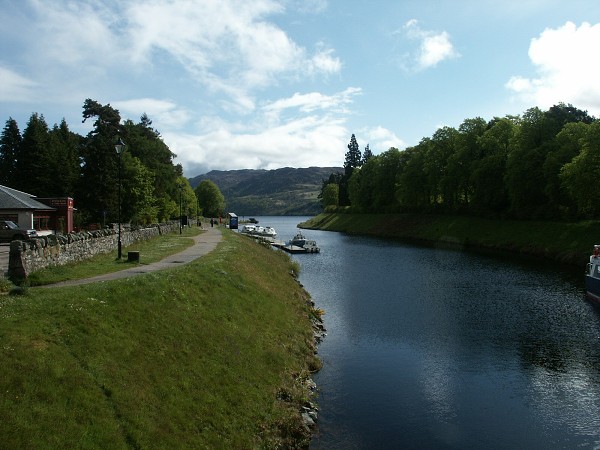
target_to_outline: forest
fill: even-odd
[[[495,117],[488,121],[479,117],[464,120],[458,128],[443,127],[414,146],[401,150],[393,148],[375,156],[367,145],[362,153],[354,135],[350,139],[342,173],[334,172],[323,183],[320,196],[325,211],[348,206],[354,212],[400,213],[404,212],[458,214],[497,218],[560,220],[584,220],[600,218],[600,204],[594,196],[594,181],[600,173],[600,121],[570,104],[560,103],[544,111],[534,106],[518,116]],[[181,166],[173,164],[174,156],[145,113],[137,124],[128,119],[122,121],[116,108],[88,99],[83,104],[83,121],[93,120],[93,129],[85,136],[72,132],[64,120],[50,128],[42,115],[33,112],[22,133],[14,119],[8,118],[0,136],[0,184],[41,197],[74,197],[76,205],[75,225],[79,227],[95,223],[103,226],[117,221],[119,202],[119,179],[121,188],[121,220],[137,224],[165,221],[180,216],[215,215],[224,207],[223,197],[216,185],[203,186],[203,192],[195,192],[183,174]],[[216,206],[205,212],[199,198],[216,197]],[[124,140],[125,150],[118,155],[114,147],[118,139]]]
[[[108,104],[104,105],[88,98],[83,105],[83,122],[93,120],[93,129],[85,136],[72,132],[64,120],[50,128],[42,115],[33,112],[22,133],[15,119],[8,118],[0,136],[0,184],[40,197],[71,197],[75,199],[76,212],[74,219],[77,227],[93,224],[105,225],[116,222],[119,212],[119,180],[121,185],[121,217],[124,222],[143,224],[168,220],[182,215],[195,216],[199,213],[199,203],[196,194],[183,174],[181,166],[173,163],[174,155],[163,141],[159,132],[152,128],[152,122],[145,113],[137,124],[128,119],[121,122],[120,112]],[[119,138],[125,143],[124,150],[117,154],[115,146]]]
[[[393,148],[374,156],[367,146],[362,154],[353,134],[345,157],[344,173],[332,173],[328,180],[324,181],[321,193],[322,203],[326,210],[334,210],[339,207],[350,207],[352,212],[465,214],[479,217],[554,220],[584,220],[600,218],[600,203],[594,193],[595,180],[600,174],[600,121],[573,106],[560,103],[544,111],[536,107],[529,109],[519,116],[496,117],[489,121],[479,118],[465,119],[458,128],[441,127],[430,137],[424,138],[416,145],[402,151]]]

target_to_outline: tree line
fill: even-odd
[[[144,113],[137,124],[128,119],[122,122],[119,112],[109,104],[105,105],[87,98],[83,105],[83,122],[93,119],[93,129],[85,136],[72,132],[64,119],[50,128],[42,115],[33,112],[22,133],[13,117],[7,120],[0,136],[0,184],[40,197],[74,197],[77,210],[75,217],[77,227],[93,223],[104,224],[117,221],[119,205],[119,180],[121,188],[121,221],[139,224],[159,222],[179,217],[181,213],[186,216],[222,214],[225,206],[223,197],[217,187],[203,184],[194,191],[185,177],[181,165],[173,163],[175,155],[164,142],[159,132],[152,127],[152,121]],[[125,143],[124,151],[117,155],[115,146],[119,138]]]
[[[398,213],[405,212],[464,214],[495,218],[562,220],[600,219],[600,203],[595,197],[595,182],[600,173],[600,122],[585,111],[561,103],[543,111],[536,107],[529,109],[519,116],[496,117],[489,121],[480,118],[466,119],[458,128],[444,127],[437,130],[433,135],[402,151],[392,148],[374,157],[367,146],[362,156],[353,134],[348,145],[343,173],[333,173],[323,184],[321,195],[323,206],[328,209],[349,205],[354,212],[370,212]]]

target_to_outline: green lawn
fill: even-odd
[[[46,289],[30,288],[18,291],[21,295],[0,294],[0,393],[0,434],[3,448],[55,449],[74,448],[189,448],[226,449],[291,447],[307,437],[300,420],[300,405],[310,397],[303,383],[311,370],[319,367],[314,352],[310,318],[316,313],[307,303],[308,295],[290,274],[298,267],[283,252],[277,252],[225,230],[223,240],[213,252],[187,265],[131,278],[74,287]]]

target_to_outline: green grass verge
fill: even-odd
[[[111,448],[196,448],[225,449],[293,447],[308,436],[300,421],[299,405],[309,398],[309,390],[302,384],[311,370],[319,366],[314,354],[311,318],[315,313],[308,303],[308,295],[289,273],[298,269],[286,254],[272,250],[227,230],[215,251],[185,266],[126,279],[74,287],[46,289],[27,288],[18,295],[0,294],[0,358],[0,434],[3,448]]]
[[[147,264],[155,262],[173,254],[180,252],[194,244],[193,237],[204,231],[196,227],[184,228],[182,235],[179,231],[157,236],[148,240],[135,243],[122,249],[123,258],[120,260],[116,258],[117,254],[116,250],[112,253],[97,255],[85,261],[47,268],[31,273],[24,283],[29,286],[37,286],[55,283],[62,281],[92,277],[106,273],[115,272],[132,266],[127,260],[127,251],[140,251],[140,264]]]
[[[560,262],[583,267],[588,260],[594,244],[600,243],[600,221],[588,221],[575,223],[531,221],[497,220],[458,216],[402,214],[353,214],[323,213],[302,224],[303,227],[393,238],[403,238],[434,242],[445,242],[467,247],[485,248],[543,257]]]

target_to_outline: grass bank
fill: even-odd
[[[0,434],[3,448],[123,448],[285,448],[308,442],[308,436],[300,418],[300,406],[309,399],[310,390],[305,384],[311,370],[317,369],[311,323],[314,314],[307,295],[290,273],[298,268],[287,255],[272,250],[227,230],[216,251],[185,266],[126,279],[74,287],[17,290],[21,295],[0,294],[0,358]]]
[[[563,263],[584,266],[588,260],[593,244],[600,243],[600,221],[590,221],[573,223],[530,221],[493,220],[459,216],[401,214],[363,214],[323,213],[302,224],[303,228],[308,228],[384,237],[409,239],[427,242],[441,242],[476,248],[483,248],[535,256],[542,256]]]

